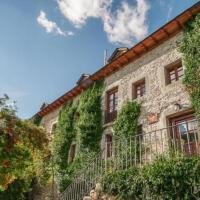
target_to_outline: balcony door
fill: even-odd
[[[195,155],[199,153],[199,141],[197,129],[197,122],[193,114],[188,114],[190,115],[185,115],[180,117],[174,118],[171,120],[172,126],[172,131],[171,135],[173,140],[172,139],[172,144],[175,148],[177,150],[178,148],[182,152],[188,155]]]

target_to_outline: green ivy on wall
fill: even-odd
[[[55,168],[57,179],[59,183],[60,189],[62,191],[69,185],[74,177],[74,174],[80,170],[94,157],[96,152],[100,149],[100,142],[102,135],[102,121],[101,102],[102,90],[103,86],[102,82],[97,82],[92,85],[89,89],[82,93],[80,97],[79,101],[71,103],[66,104],[62,109],[60,113],[57,126],[55,131],[53,140],[52,144],[53,154],[53,159],[55,164]],[[73,162],[68,163],[68,158],[70,147],[72,142],[75,142],[78,149],[78,153],[73,161]]]
[[[102,120],[101,99],[103,86],[103,82],[97,82],[91,87],[81,95],[78,108],[79,118],[77,124],[78,135],[80,136],[80,147],[82,150],[91,151],[95,151],[99,150],[101,137],[102,137],[102,130],[103,132],[102,125]]]
[[[131,102],[126,102],[122,107],[117,116],[117,118],[115,122],[113,127],[115,134],[116,135],[120,137],[128,137],[133,136],[137,134],[138,126],[138,121],[140,114],[141,110],[141,106],[135,101]]]
[[[197,119],[200,123],[200,12],[196,17],[189,21],[186,26],[184,30],[184,35],[182,40],[180,43],[180,51],[183,55],[183,59],[185,67],[185,73],[184,77],[183,82],[186,86],[191,98],[192,105],[195,111]]]

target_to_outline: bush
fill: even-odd
[[[171,200],[175,199],[188,200],[188,199],[193,200],[200,198],[200,158],[196,157],[190,158],[183,158],[178,157],[170,159],[164,158],[160,158],[156,160],[151,164],[148,165],[143,168],[131,168],[127,170],[112,172],[105,175],[101,181],[103,192],[112,195],[117,196],[124,200],[131,199],[160,199]]]

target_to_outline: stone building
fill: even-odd
[[[75,87],[70,90],[50,104],[44,104],[41,109],[37,114],[42,117],[41,123],[46,129],[50,135],[55,127],[58,120],[59,111],[65,103],[72,100],[77,102],[81,93],[88,89],[92,83],[98,80],[104,80],[105,86],[102,97],[102,110],[104,118],[103,126],[104,130],[101,142],[103,148],[107,142],[112,143],[113,137],[113,133],[112,126],[118,111],[125,102],[130,101],[136,101],[141,103],[142,109],[139,121],[143,143],[146,140],[147,147],[150,141],[151,147],[157,150],[157,145],[162,144],[160,148],[165,148],[163,142],[168,137],[172,137],[175,141],[179,140],[183,143],[182,148],[187,153],[196,153],[199,147],[198,136],[195,131],[197,126],[193,110],[191,105],[190,98],[182,82],[185,67],[182,59],[182,55],[179,53],[177,44],[183,37],[183,30],[184,24],[200,11],[200,2],[188,9],[140,42],[131,48],[120,48],[116,49],[108,60],[108,63],[92,75],[84,74],[80,77]],[[73,142],[69,154],[75,156],[76,146]],[[155,139],[151,141],[149,139],[150,133],[154,133]],[[149,153],[147,157],[151,156]]]
[[[76,86],[57,99],[49,105],[45,104],[37,114],[42,117],[41,123],[50,135],[57,122],[59,112],[63,104],[72,99],[76,101],[80,96],[80,94],[90,86],[95,80],[104,79],[105,87],[102,98],[102,111],[104,114],[104,131],[102,139],[102,146],[106,140],[112,141],[113,130],[112,125],[118,111],[125,101],[139,101],[142,105],[142,111],[139,121],[143,133],[147,133],[174,125],[179,125],[180,130],[176,130],[177,137],[181,137],[181,131],[192,129],[195,125],[194,121],[195,119],[191,105],[189,96],[182,83],[182,79],[184,72],[184,63],[181,58],[181,55],[178,51],[177,43],[183,38],[183,25],[200,10],[200,3],[197,4],[185,11],[174,19],[166,24],[155,32],[131,48],[119,48],[114,51],[107,64],[98,71],[91,75],[83,74],[78,81]]]

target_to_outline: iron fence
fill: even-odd
[[[127,169],[134,166],[141,167],[153,161],[157,157],[163,155],[167,157],[172,157],[175,153],[183,156],[198,156],[200,153],[200,145],[199,138],[200,136],[197,130],[197,122],[193,120],[189,127],[187,123],[181,123],[175,126],[172,126],[147,133],[143,133],[136,135],[132,137],[118,137],[114,136],[112,142],[106,142],[105,140],[105,145],[103,149],[86,167],[83,171],[76,176],[73,182],[60,196],[60,200],[82,200],[85,195],[89,195],[89,193],[95,186],[95,185],[104,174],[109,171],[116,170],[120,170]]]

